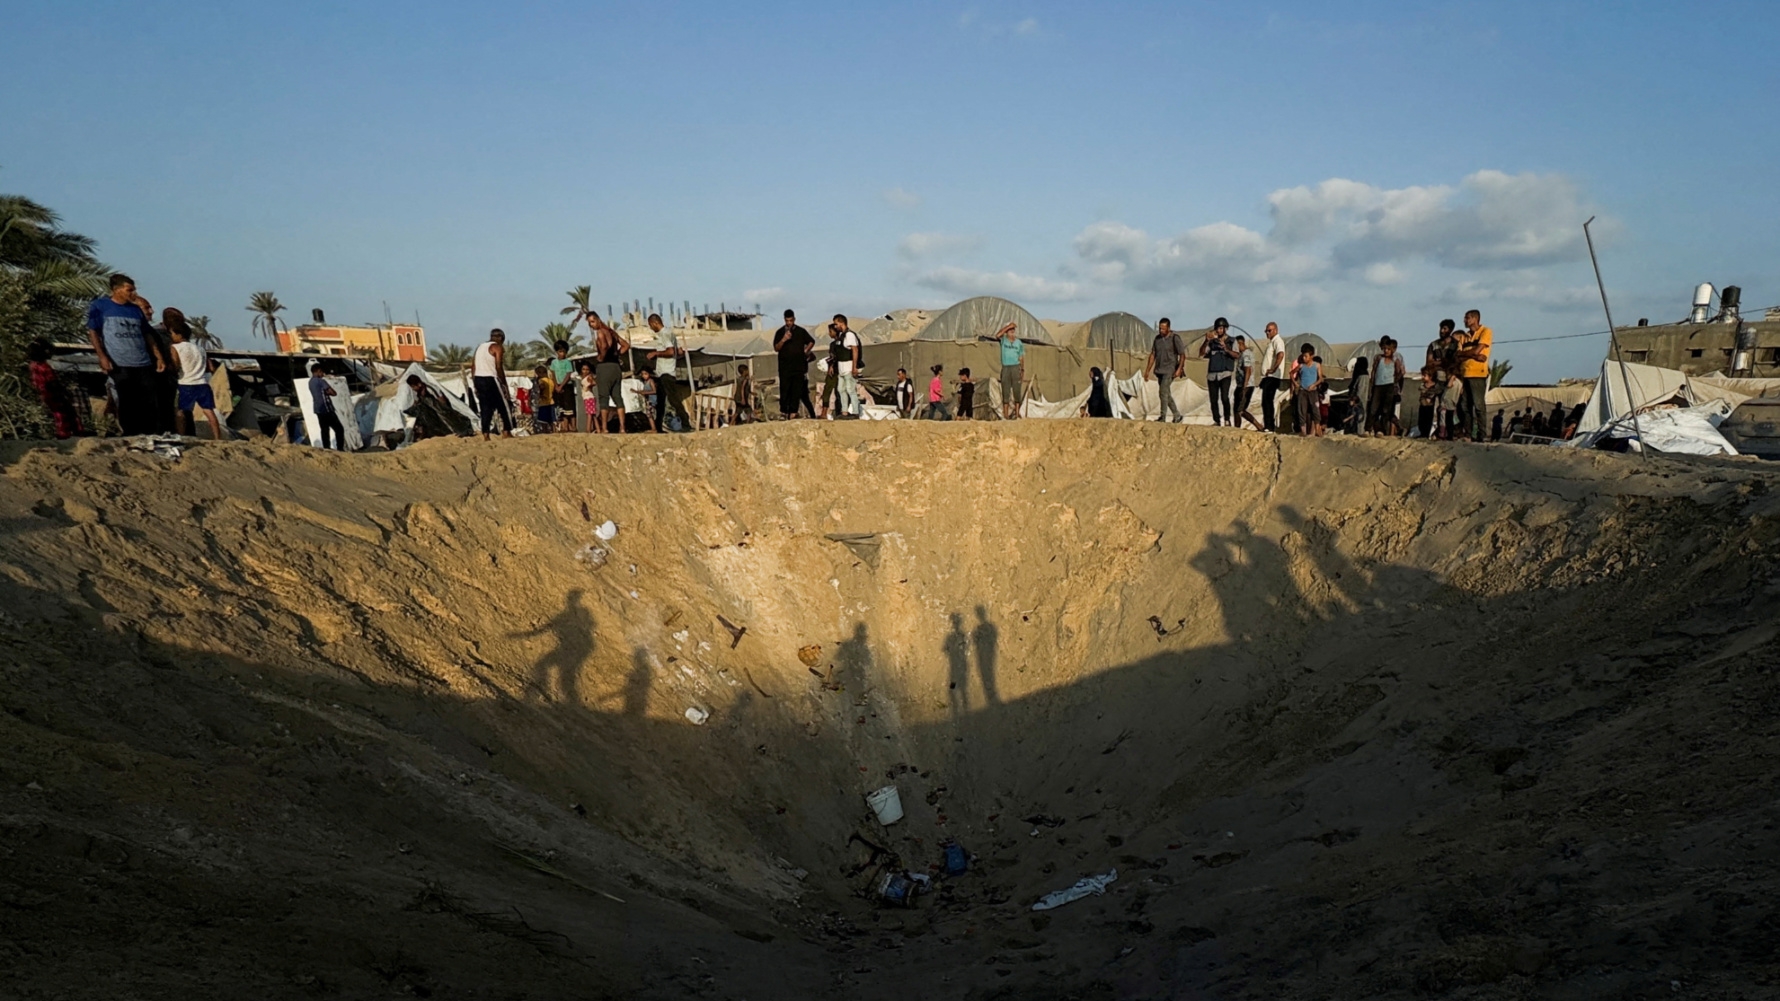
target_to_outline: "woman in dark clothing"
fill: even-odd
[[[1107,388],[1102,371],[1097,366],[1090,370],[1091,385],[1085,409],[1086,416],[1092,418],[1100,417],[1107,418],[1114,417]]]

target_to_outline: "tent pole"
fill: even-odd
[[[1609,328],[1610,344],[1629,397],[1631,393],[1631,385],[1629,375],[1619,343],[1593,242],[1590,227],[1595,219],[1592,215],[1583,225],[1586,240],[1599,291]],[[1637,408],[1634,403],[1630,414],[1636,439],[1640,446],[1640,453],[1648,459],[1648,449],[1642,438],[1641,427],[1637,414]]]

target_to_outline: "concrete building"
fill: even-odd
[[[1765,319],[1734,322],[1719,320],[1619,327],[1616,332],[1625,361],[1679,370],[1690,375],[1729,374],[1780,378],[1780,316],[1771,313]],[[1740,324],[1753,330],[1754,344],[1749,371],[1732,372]]]
[[[370,357],[390,361],[424,361],[427,355],[424,330],[421,326],[404,324],[357,326],[305,324],[279,331],[277,338],[278,350],[283,353]]]

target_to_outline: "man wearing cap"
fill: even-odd
[[[1022,401],[1024,344],[1017,336],[1017,323],[1010,321],[1002,326],[997,334],[1000,350],[1000,388],[1002,399],[1002,415],[1004,419],[1011,419]]]

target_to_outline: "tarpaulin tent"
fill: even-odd
[[[1156,330],[1140,318],[1127,312],[1109,312],[1095,317],[1088,322],[1084,345],[1091,352],[1097,350],[1103,352],[1109,348],[1116,350],[1148,355],[1157,334]]]
[[[1008,322],[1015,322],[1017,338],[1035,344],[1056,344],[1056,338],[1039,320],[1023,308],[1008,300],[996,297],[983,296],[965,300],[948,308],[937,316],[919,332],[916,339],[923,341],[974,341],[980,339],[993,339],[1000,328]]]
[[[1747,396],[1707,382],[1697,382],[1679,370],[1634,363],[1619,363],[1609,358],[1602,363],[1601,375],[1578,424],[1575,437],[1565,444],[1588,449],[1607,439],[1643,439],[1643,444],[1655,450],[1688,454],[1737,454],[1735,449],[1715,428]]]
[[[872,319],[855,329],[862,344],[869,345],[914,340],[931,322],[935,314],[931,311],[920,309],[900,309]]]
[[[378,401],[373,429],[377,432],[404,432],[411,421],[404,413],[414,405],[416,393],[407,383],[408,376],[418,376],[423,383],[441,395],[454,411],[473,423],[478,420],[478,415],[463,398],[450,391],[419,363],[411,363],[396,381],[395,393]]]

